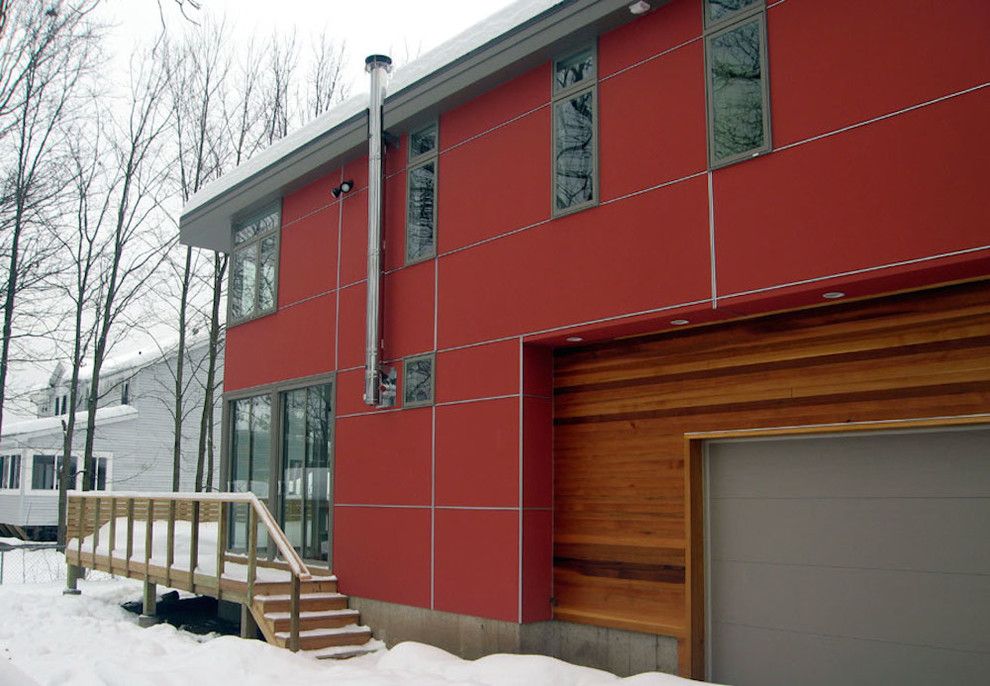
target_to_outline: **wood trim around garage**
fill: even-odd
[[[990,282],[984,281],[933,290],[560,351],[555,355],[555,503],[554,576],[557,619],[664,634],[678,639],[681,675],[704,677],[704,537],[701,445],[705,440],[850,431],[873,431],[986,423],[990,420]]]

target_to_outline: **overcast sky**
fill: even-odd
[[[348,2],[340,0],[201,0],[202,8],[199,14],[213,13],[228,18],[235,39],[246,40],[254,33],[260,40],[269,37],[274,30],[289,32],[295,28],[306,53],[307,37],[326,29],[328,35],[346,43],[348,68],[352,81],[352,93],[363,90],[363,65],[365,56],[375,53],[388,53],[400,63],[434,47],[510,4],[511,0],[493,0],[457,2],[449,0],[378,0],[374,2]],[[126,57],[135,41],[151,39],[161,30],[162,23],[157,0],[105,0],[103,11],[105,18],[117,25],[112,34],[111,46],[116,53],[118,69],[126,69]],[[174,0],[161,0],[169,30],[181,29],[182,18],[176,10]]]

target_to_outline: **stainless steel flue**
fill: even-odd
[[[381,270],[383,199],[383,154],[382,107],[385,95],[384,76],[391,71],[392,60],[384,55],[372,55],[366,58],[366,70],[370,75],[369,121],[368,229],[367,298],[366,313],[366,365],[364,403],[373,406],[379,406],[381,401]]]

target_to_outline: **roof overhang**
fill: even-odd
[[[628,8],[630,0],[565,0],[395,91],[385,99],[384,124],[386,130],[400,132],[456,107],[566,51],[634,19]],[[330,128],[308,127],[279,141],[254,159],[241,165],[240,172],[218,180],[189,200],[180,217],[180,239],[182,243],[224,252],[230,249],[231,221],[300,188],[347,162],[364,154],[367,141],[367,109],[359,109],[348,116],[345,103],[345,118]],[[656,8],[669,0],[652,3]]]

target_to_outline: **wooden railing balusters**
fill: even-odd
[[[85,532],[84,527],[85,517],[86,501],[84,498],[80,503],[78,519],[77,553],[81,561],[82,546]]]
[[[199,539],[200,505],[199,501],[193,501],[191,510],[190,551],[190,567],[189,565],[191,585],[195,591],[195,571],[198,565]]]
[[[134,498],[127,498],[127,539],[125,565],[125,575],[129,573],[130,569],[130,561],[133,555],[134,511]]]
[[[247,595],[249,605],[253,602],[254,596],[254,587],[257,568],[257,552],[258,520],[257,513],[253,507],[250,507],[248,518],[248,536],[247,540],[248,552]]]
[[[222,591],[222,577],[225,565],[226,539],[227,526],[226,507],[226,503],[220,502],[218,510],[217,545],[216,552],[216,576],[217,598],[220,599]]]
[[[145,573],[146,577],[150,575],[150,563],[152,555],[153,539],[153,517],[154,501],[148,498],[148,506],[146,518],[145,545]]]
[[[92,547],[92,552],[94,564],[96,557],[99,540],[101,506],[101,498],[95,498],[94,508],[93,525],[94,525]]]
[[[112,497],[110,499],[110,513],[109,528],[108,547],[111,569],[112,574],[112,567],[113,553],[115,549],[116,535],[116,499]]]
[[[175,526],[176,504],[175,500],[170,500],[169,504],[167,526],[167,536],[166,567],[165,571],[166,585],[171,585],[171,578],[172,568],[174,561],[174,544]]]
[[[290,626],[289,649],[296,653],[299,649],[300,613],[300,590],[301,585],[299,576],[295,574],[291,574],[290,616]]]

